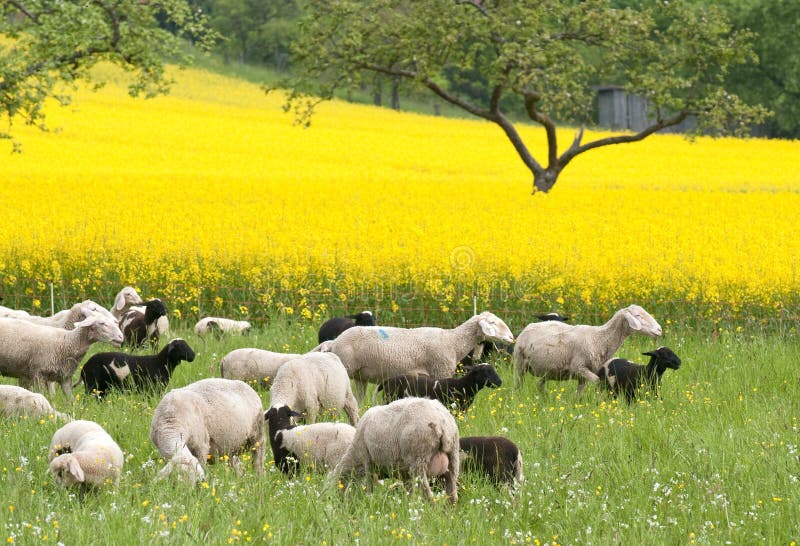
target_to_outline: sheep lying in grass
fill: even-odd
[[[357,314],[349,315],[345,317],[336,317],[329,319],[321,325],[318,335],[318,342],[320,343],[337,338],[343,331],[354,326],[375,326],[376,322],[373,314],[369,311],[364,311]]]
[[[434,497],[428,478],[444,475],[447,495],[452,503],[457,503],[457,480],[460,468],[459,457],[459,433],[454,417],[439,401],[421,398],[405,398],[386,405],[374,406],[366,411],[359,422],[352,442],[340,461],[326,479],[326,488],[331,486],[340,478],[345,484],[352,476],[367,475],[371,470],[400,472],[410,493],[413,485],[411,478],[419,477],[425,496],[431,501]],[[372,483],[369,479],[366,485],[371,492]]]
[[[383,390],[384,403],[405,397],[423,397],[437,399],[447,407],[453,407],[462,412],[466,411],[473,402],[476,395],[483,387],[494,388],[502,386],[502,380],[492,366],[488,364],[481,364],[473,366],[466,366],[464,376],[442,379],[433,379],[427,376],[418,376],[406,375],[396,376],[379,383],[374,393],[373,402],[377,402],[377,394]]]
[[[559,380],[578,379],[578,394],[583,391],[587,382],[598,382],[597,373],[604,362],[613,356],[628,336],[634,333],[655,337],[662,335],[661,325],[639,305],[632,305],[616,312],[608,322],[601,326],[569,325],[556,321],[548,321],[529,324],[520,334],[514,352],[515,384],[520,387],[527,372],[540,377],[539,389],[543,391],[547,379]]]
[[[303,355],[298,354],[273,352],[254,348],[242,348],[231,351],[223,357],[220,363],[220,373],[222,377],[230,379],[238,379],[250,383],[254,383],[258,385],[268,385],[273,381],[280,367],[287,362]]]
[[[654,393],[658,393],[663,373],[668,369],[680,369],[681,359],[671,349],[662,346],[655,350],[641,353],[650,357],[649,363],[645,366],[637,364],[625,359],[619,358],[611,359],[604,363],[598,373],[599,378],[616,397],[621,391],[629,403],[636,399],[637,389],[641,388]]]
[[[308,353],[287,362],[280,367],[270,389],[270,407],[287,406],[299,412],[304,412],[308,423],[314,423],[319,412],[323,410],[344,410],[352,426],[358,422],[358,404],[352,392],[348,374],[338,357],[331,353]]]
[[[46,419],[51,416],[66,421],[71,421],[71,416],[56,411],[42,394],[32,392],[21,387],[10,385],[0,385],[0,416],[4,417],[27,416]]]
[[[92,355],[81,370],[80,379],[73,387],[83,382],[87,393],[92,393],[101,398],[112,388],[122,389],[128,384],[137,389],[154,388],[162,390],[166,387],[175,368],[183,361],[192,362],[195,357],[195,353],[184,339],[178,338],[171,340],[157,355],[133,355],[121,352],[105,352]]]
[[[76,324],[73,330],[45,326],[18,319],[0,318],[0,374],[19,378],[20,386],[26,388],[34,384],[40,390],[46,382],[51,382],[50,389],[51,396],[55,393],[54,383],[59,383],[66,395],[72,396],[72,377],[81,360],[94,342],[109,342],[118,346],[122,343],[123,335],[115,322],[95,313],[82,321]]]
[[[201,319],[195,324],[194,329],[195,333],[199,336],[203,336],[210,333],[219,336],[225,333],[246,333],[250,331],[251,325],[249,321],[244,321],[218,317],[206,317]]]
[[[275,465],[285,473],[290,474],[294,473],[298,465],[327,467],[331,470],[339,462],[355,436],[355,427],[345,423],[319,423],[301,426],[297,426],[292,423],[291,417],[302,417],[300,413],[293,411],[287,406],[271,407],[265,414]]]
[[[54,434],[49,451],[49,470],[54,475],[56,482],[65,487],[79,484],[85,487],[97,487],[106,484],[117,486],[124,461],[122,452],[118,445],[100,425],[92,421],[76,420],[65,425]]]
[[[507,482],[515,485],[521,483],[524,478],[521,452],[516,444],[510,440],[501,436],[487,437],[478,436],[474,437],[460,437],[460,443],[462,472],[474,471],[484,475],[496,483]]]
[[[515,339],[505,323],[489,311],[474,316],[456,328],[450,329],[427,327],[410,329],[391,327],[372,327],[356,326],[348,329],[333,341],[324,342],[316,350],[333,352],[341,359],[350,376],[354,379],[357,398],[363,400],[367,381],[376,383],[397,375],[428,375],[434,379],[452,377],[459,361],[481,342],[486,340],[510,343]]]
[[[176,469],[191,483],[206,476],[203,467],[210,456],[212,461],[225,455],[233,456],[232,462],[237,463],[239,454],[249,450],[253,451],[252,463],[259,475],[264,473],[266,441],[263,404],[258,394],[244,382],[219,378],[208,378],[168,392],[155,409],[150,428],[150,437],[167,463],[158,475],[163,478]]]

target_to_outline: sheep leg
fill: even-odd
[[[599,382],[599,377],[588,369],[586,368],[581,368],[578,373],[579,374],[578,381],[578,385],[577,394],[580,395],[586,387],[587,381],[594,383]]]
[[[73,398],[71,378],[68,378],[60,383],[62,390],[68,398]],[[55,383],[50,383],[51,389],[53,392],[55,389]]]
[[[542,376],[538,384],[538,389],[540,393],[544,393],[545,391],[545,387],[547,380],[547,376]]]
[[[427,463],[423,463],[420,467],[420,472],[421,486],[427,498],[431,501],[434,499],[434,495],[430,485],[429,480],[427,474]]]
[[[255,447],[252,459],[252,464],[256,471],[258,475],[263,475],[265,472],[265,448],[266,450],[265,442],[257,440],[255,444]]]
[[[351,392],[347,393],[344,405],[344,410],[348,417],[349,421],[352,426],[356,426],[359,417],[358,414],[358,404],[356,398]]]
[[[457,488],[457,481],[455,477],[455,473],[452,463],[445,475],[445,490],[447,495],[449,499],[452,504],[456,504],[458,499]]]

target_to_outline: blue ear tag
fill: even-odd
[[[389,334],[382,328],[378,330],[379,337],[380,336],[383,340],[389,339]]]

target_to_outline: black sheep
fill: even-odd
[[[608,361],[601,367],[598,373],[601,382],[616,396],[621,392],[625,395],[627,403],[636,400],[636,392],[639,387],[643,386],[652,392],[658,392],[662,376],[666,369],[679,369],[681,362],[680,358],[668,347],[661,347],[641,354],[650,356],[650,361],[646,366],[634,363],[628,360],[620,358],[615,358]]]
[[[496,483],[506,482],[511,483],[520,483],[523,479],[522,458],[518,446],[509,439],[497,436],[491,437],[461,437],[459,441],[462,453],[461,462],[461,468],[466,472],[475,471],[483,474]]]
[[[479,390],[485,387],[494,388],[502,385],[502,380],[490,364],[480,364],[473,366],[466,366],[464,376],[437,380],[424,375],[400,375],[385,380],[378,384],[374,395],[377,399],[377,393],[383,391],[384,404],[405,397],[416,396],[437,399],[449,408],[453,403],[459,411],[466,411],[472,403]]]
[[[94,393],[101,398],[111,388],[124,388],[126,382],[132,381],[134,388],[140,389],[151,386],[162,389],[166,387],[173,371],[183,361],[192,362],[196,354],[182,338],[175,338],[158,353],[154,355],[133,355],[121,352],[107,352],[95,354],[86,362],[81,371],[81,380],[76,385],[83,382],[88,393]]]
[[[375,326],[376,322],[373,314],[369,311],[364,311],[360,313],[343,317],[335,317],[328,320],[321,325],[318,336],[318,343],[332,340],[339,336],[342,332],[354,326]]]
[[[292,418],[302,417],[302,414],[292,410],[287,406],[273,407],[265,412],[265,419],[268,424],[268,431],[270,443],[273,451],[273,457],[274,463],[283,473],[292,474],[296,471],[298,462],[293,453],[282,445],[282,431],[296,428]]]
[[[156,298],[148,301],[144,306],[144,312],[139,308],[134,307],[125,312],[120,319],[120,329],[122,330],[124,339],[123,344],[136,347],[143,346],[148,340],[155,347],[157,344],[161,333],[158,328],[158,321],[160,317],[167,315],[167,309],[162,300]]]

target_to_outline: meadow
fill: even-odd
[[[571,163],[550,195],[530,195],[530,177],[496,127],[470,120],[432,117],[335,102],[323,104],[309,129],[294,126],[278,93],[265,94],[257,85],[198,70],[173,71],[177,83],[170,95],[146,101],[129,99],[123,88],[124,75],[104,69],[111,82],[97,92],[79,91],[70,107],[49,109],[50,133],[15,125],[24,153],[10,155],[11,143],[0,143],[0,293],[4,305],[49,315],[51,286],[56,311],[88,297],[108,306],[124,284],[168,302],[174,331],[196,348],[198,359],[177,369],[171,388],[217,374],[220,357],[241,345],[297,353],[315,346],[316,329],[327,316],[370,308],[381,324],[453,326],[477,310],[491,309],[517,333],[538,312],[559,311],[577,322],[601,324],[619,307],[638,302],[665,326],[663,340],[629,338],[619,355],[642,362],[641,352],[665,343],[684,359],[682,369],[665,374],[662,399],[650,398],[628,407],[591,388],[577,399],[574,382],[553,384],[541,395],[532,380],[515,390],[509,362],[495,359],[504,387],[481,395],[467,414],[457,415],[461,435],[505,435],[520,444],[527,481],[514,495],[473,476],[463,476],[458,506],[406,496],[395,480],[387,480],[372,493],[322,491],[323,473],[308,471],[288,480],[269,463],[265,478],[216,464],[198,487],[154,479],[163,462],[148,437],[150,419],[161,394],[115,394],[100,403],[81,392],[74,402],[57,393],[56,408],[103,424],[122,447],[127,457],[120,487],[84,496],[57,487],[47,473],[47,449],[58,424],[50,420],[0,420],[0,541],[23,544],[195,543],[273,542],[279,544],[795,544],[800,536],[800,460],[798,452],[798,311],[800,303],[800,183],[796,170],[799,142],[654,136],[639,144],[596,150]],[[200,341],[189,328],[198,317],[211,314],[250,319],[256,326],[252,336]],[[539,132],[526,127],[524,137],[544,150]],[[558,134],[569,143],[570,129]]]
[[[157,481],[155,476],[164,463],[148,436],[150,420],[161,394],[114,393],[101,403],[77,388],[78,399],[70,402],[59,392],[53,401],[57,408],[101,423],[123,448],[126,460],[119,489],[84,495],[58,487],[47,472],[47,450],[53,433],[60,425],[52,420],[2,419],[0,423],[0,539],[17,544],[105,544],[116,543],[189,544],[263,543],[332,545],[339,544],[794,544],[800,537],[800,464],[798,460],[797,339],[726,334],[715,340],[684,330],[671,330],[663,340],[683,358],[682,369],[665,374],[661,400],[650,397],[629,406],[591,388],[577,399],[574,382],[551,383],[543,395],[529,379],[521,389],[514,389],[510,363],[498,357],[493,361],[505,383],[501,388],[481,392],[468,412],[456,416],[461,435],[504,435],[516,441],[523,452],[525,482],[514,494],[477,476],[462,474],[457,506],[451,506],[439,486],[435,503],[424,501],[418,491],[408,497],[398,480],[385,480],[370,494],[355,486],[345,495],[333,490],[323,491],[324,472],[305,469],[290,480],[273,467],[269,450],[266,476],[258,478],[247,463],[241,476],[225,464],[210,465],[206,480],[192,488],[174,480]],[[228,351],[245,345],[300,352],[315,345],[315,329],[278,321],[248,337],[201,341],[191,332],[177,331],[198,351],[196,361],[179,365],[170,386],[177,387],[218,373],[218,360]],[[619,353],[633,359],[653,346],[653,340],[632,337]]]

